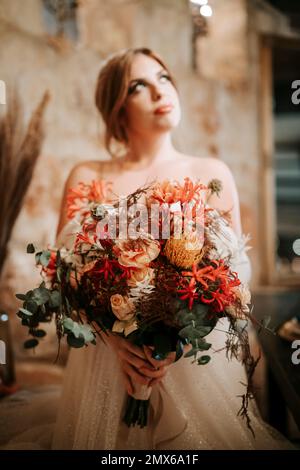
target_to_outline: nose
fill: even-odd
[[[152,99],[155,101],[157,101],[161,99],[163,95],[163,94],[159,86],[157,85],[153,85],[152,90]]]

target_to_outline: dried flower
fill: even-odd
[[[208,189],[211,191],[211,195],[212,194],[216,193],[218,197],[223,188],[222,182],[218,179],[214,179],[210,180],[210,181],[208,185]]]
[[[163,251],[169,262],[173,264],[178,267],[187,269],[191,267],[194,263],[199,263],[203,257],[204,251],[202,248],[202,243],[194,237],[187,236],[183,235],[180,239],[171,238],[167,240]]]

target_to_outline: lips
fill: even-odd
[[[171,103],[169,104],[163,105],[157,108],[154,112],[154,114],[164,114],[169,112],[173,109],[173,105]]]

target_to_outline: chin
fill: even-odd
[[[179,125],[180,119],[180,115],[176,113],[171,113],[169,114],[164,116],[156,122],[155,128],[158,129],[171,130],[175,128]]]

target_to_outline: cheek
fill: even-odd
[[[176,123],[177,124],[178,124],[181,118],[181,108],[179,98],[177,93],[176,91],[173,95],[174,111],[174,116]]]
[[[129,126],[135,123],[140,123],[144,121],[149,113],[146,108],[144,103],[140,100],[135,100],[127,104],[126,111],[126,119],[127,123]]]

